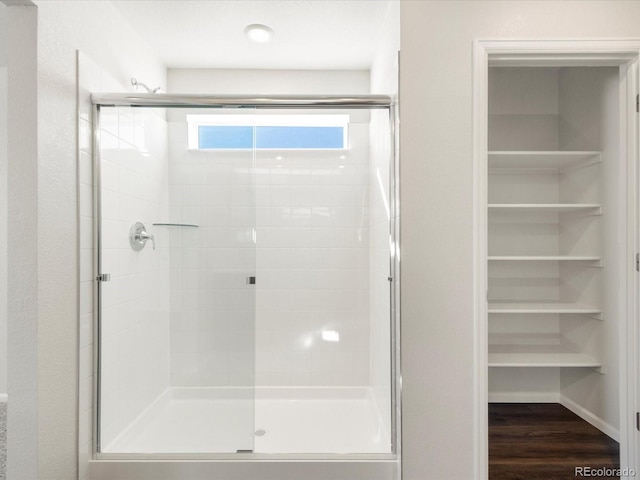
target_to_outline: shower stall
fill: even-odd
[[[395,461],[398,451],[400,399],[399,343],[395,304],[399,290],[396,198],[395,111],[390,97],[381,96],[327,97],[220,97],[160,94],[94,94],[95,255],[96,277],[94,436],[95,460],[140,459],[260,460],[289,459]]]

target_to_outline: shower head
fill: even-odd
[[[131,78],[131,83],[136,89],[140,87],[144,88],[147,92],[148,93],[152,93],[154,94],[159,93],[163,93],[163,89],[159,86],[153,89],[152,89],[145,84],[141,82],[140,82],[134,77]]]

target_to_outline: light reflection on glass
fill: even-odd
[[[387,216],[387,219],[391,220],[390,219],[390,209],[385,188],[381,177],[380,170],[376,168],[376,174],[378,182],[380,189],[381,196],[383,201]]]
[[[339,342],[340,340],[339,332],[338,332],[334,330],[323,330],[321,334],[324,341],[331,342]]]

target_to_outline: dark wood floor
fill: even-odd
[[[619,444],[559,404],[512,404],[490,403],[489,408],[489,480],[575,480],[581,477],[575,475],[575,467],[619,469]],[[599,476],[598,479],[607,479],[620,478],[616,476]]]

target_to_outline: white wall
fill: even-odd
[[[78,412],[78,292],[79,280],[77,198],[76,75],[76,49],[81,50],[113,75],[120,84],[127,85],[131,75],[153,84],[165,84],[165,71],[145,44],[109,2],[38,1],[38,148],[40,153],[38,164],[38,224],[37,229],[39,269],[38,274],[38,373],[39,437],[37,458],[40,478],[74,478],[78,475],[77,438]],[[87,459],[86,452],[81,457],[83,475]],[[94,307],[83,305],[90,313]],[[36,478],[30,475],[22,478]]]
[[[8,8],[7,48],[8,76],[8,130],[7,134],[8,178],[16,179],[8,183],[7,246],[10,255],[8,259],[7,274],[11,281],[7,284],[8,314],[7,329],[8,339],[8,390],[11,394],[11,403],[8,407],[7,430],[7,478],[38,478],[38,408],[38,291],[37,278],[39,265],[37,235],[38,203],[38,149],[34,139],[37,135],[37,67],[36,8],[32,6],[13,6]],[[67,390],[69,401],[73,402],[73,391]],[[68,433],[75,432],[73,418]]]
[[[7,42],[7,8],[4,4],[0,4],[0,400],[5,399],[7,392],[7,276],[7,199],[7,173],[8,169],[7,146],[7,112],[8,102],[7,91],[8,85],[7,54],[6,50]]]
[[[602,68],[564,68],[560,75],[560,138],[562,150],[601,150],[602,163],[563,176],[561,181],[562,201],[588,202],[593,200],[603,203],[603,215],[589,220],[568,222],[562,230],[561,243],[565,252],[579,254],[590,251],[602,255],[604,268],[585,271],[573,266],[564,266],[564,281],[561,290],[565,289],[565,295],[580,302],[598,305],[603,311],[603,321],[571,318],[561,324],[562,333],[569,340],[597,358],[605,365],[605,375],[591,370],[563,369],[560,374],[562,400],[569,399],[573,405],[578,405],[591,421],[609,435],[618,441],[620,424],[619,393],[620,372],[618,340],[621,323],[624,319],[626,306],[624,302],[626,257],[624,248],[627,231],[626,209],[621,207],[627,203],[626,184],[628,175],[625,163],[619,152],[620,127],[619,116],[620,107],[619,94],[620,82],[618,69],[614,67]]]
[[[431,1],[402,1],[401,6],[402,21],[401,102],[401,139],[402,263],[403,473],[405,480],[432,478],[470,479],[475,477],[475,406],[473,297],[473,214],[472,43],[475,39],[528,38],[638,38],[637,20],[640,16],[640,3],[619,1],[551,1],[542,3],[535,1]]]
[[[228,69],[170,69],[168,71],[168,92],[173,93],[243,94],[310,94],[369,94],[369,72],[365,70],[336,70],[332,71],[322,70],[269,70],[247,69],[238,70]]]

